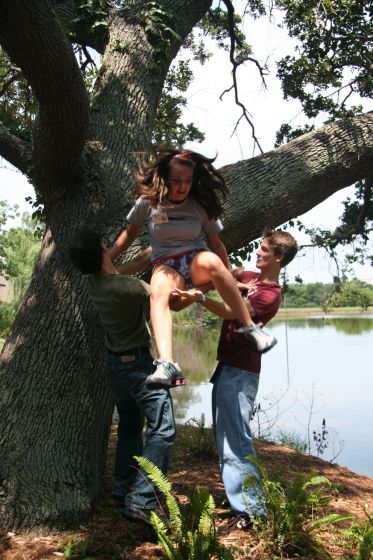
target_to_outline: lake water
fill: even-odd
[[[314,455],[318,455],[313,433],[321,436],[323,418],[328,433],[325,440],[327,446],[319,456],[326,460],[331,460],[337,455],[335,462],[358,473],[373,477],[373,314],[364,314],[356,316],[312,317],[302,319],[274,320],[268,327],[278,340],[278,344],[268,353],[263,356],[260,386],[257,401],[261,408],[252,421],[255,435],[279,437],[281,433],[291,434],[310,444]],[[194,418],[199,421],[204,413],[206,425],[211,425],[211,386],[209,379],[214,368],[219,328],[204,327],[205,329],[175,329],[175,355],[187,377],[188,385],[172,391],[176,418],[180,423]]]

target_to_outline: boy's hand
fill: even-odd
[[[244,283],[237,281],[237,285],[240,290],[249,290],[254,287],[257,283],[258,280],[256,279],[251,279],[249,282],[245,283]]]
[[[238,281],[240,280],[241,276],[241,275],[244,271],[245,270],[241,267],[237,267],[239,268],[231,268],[230,271],[233,277]]]
[[[197,301],[201,300],[203,296],[204,295],[202,291],[194,288],[189,290],[182,290],[175,288],[171,291],[170,296],[170,298],[178,298],[182,301],[181,302],[190,304]]]

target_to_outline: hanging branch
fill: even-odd
[[[219,99],[222,99],[225,94],[230,92],[233,88],[235,97],[235,103],[242,109],[242,113],[240,117],[237,121],[232,134],[233,135],[236,131],[240,121],[244,118],[249,125],[252,131],[252,136],[254,143],[259,149],[262,154],[264,152],[256,135],[254,125],[251,119],[252,115],[247,110],[245,106],[239,99],[237,77],[237,70],[243,63],[248,61],[255,64],[261,77],[264,87],[266,87],[265,78],[265,71],[264,69],[255,58],[248,56],[243,57],[241,60],[237,61],[235,55],[236,46],[242,46],[242,42],[235,30],[234,16],[235,12],[231,0],[222,0],[227,9],[228,21],[228,30],[230,38],[230,61],[232,65],[232,75],[233,83],[231,87],[222,92]]]
[[[84,73],[85,70],[88,65],[90,64],[94,67],[96,67],[96,63],[95,62],[90,55],[88,49],[84,46],[82,46],[82,50],[86,58],[82,66],[82,72]]]
[[[92,68],[97,68],[97,66],[94,60],[91,56],[89,52],[87,47],[76,44],[73,48],[75,54],[77,54],[79,58],[79,64],[83,75],[85,74],[85,70],[90,64]],[[83,56],[84,54],[84,58],[83,60]]]
[[[348,228],[338,227],[330,237],[326,239],[326,241],[335,240],[345,240],[349,241],[353,235],[360,235],[364,234],[369,233],[373,230],[366,230],[364,226],[369,213],[372,199],[372,193],[373,179],[371,178],[369,179],[365,179],[365,183],[363,193],[363,202],[360,208],[360,211],[357,217],[355,224],[350,225]]]

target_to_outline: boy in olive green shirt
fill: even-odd
[[[68,250],[73,263],[83,274],[87,274],[87,287],[89,295],[98,313],[105,332],[106,356],[106,376],[112,390],[119,417],[118,432],[114,476],[113,496],[121,500],[123,506],[121,512],[125,517],[150,523],[150,512],[158,506],[157,491],[139,469],[133,457],[139,455],[146,457],[166,474],[169,455],[176,433],[171,396],[168,388],[150,389],[146,386],[146,378],[154,371],[153,358],[150,352],[150,337],[147,319],[149,311],[149,287],[145,282],[130,276],[120,274],[110,259],[109,252],[97,233],[87,230],[79,232]],[[131,272],[131,268],[126,264],[122,272]],[[146,432],[144,442],[142,435],[146,419]]]

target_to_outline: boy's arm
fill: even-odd
[[[209,298],[207,298],[204,302],[200,302],[205,308],[219,317],[225,319],[233,319],[237,318],[229,306],[224,302],[219,302]],[[248,310],[251,317],[255,317],[256,313],[254,309],[250,303],[248,299],[244,301],[246,307]]]
[[[228,254],[224,244],[220,238],[218,234],[213,234],[211,235],[207,235],[208,244],[212,251],[218,255],[228,270],[231,270],[231,263],[230,265]]]
[[[110,259],[114,262],[117,257],[123,252],[128,249],[136,238],[138,234],[141,229],[141,227],[133,224],[129,224],[127,228],[123,230],[115,242],[109,253],[110,253]]]
[[[219,317],[225,319],[234,319],[236,318],[230,307],[224,302],[220,302],[206,297],[205,301],[202,301],[204,295],[203,291],[197,289],[185,290],[180,290],[176,288],[172,290],[171,295],[170,308],[175,311],[179,311],[189,306],[194,302],[199,302],[207,309]],[[251,317],[255,317],[256,313],[249,300],[245,300],[244,302],[249,312]]]

